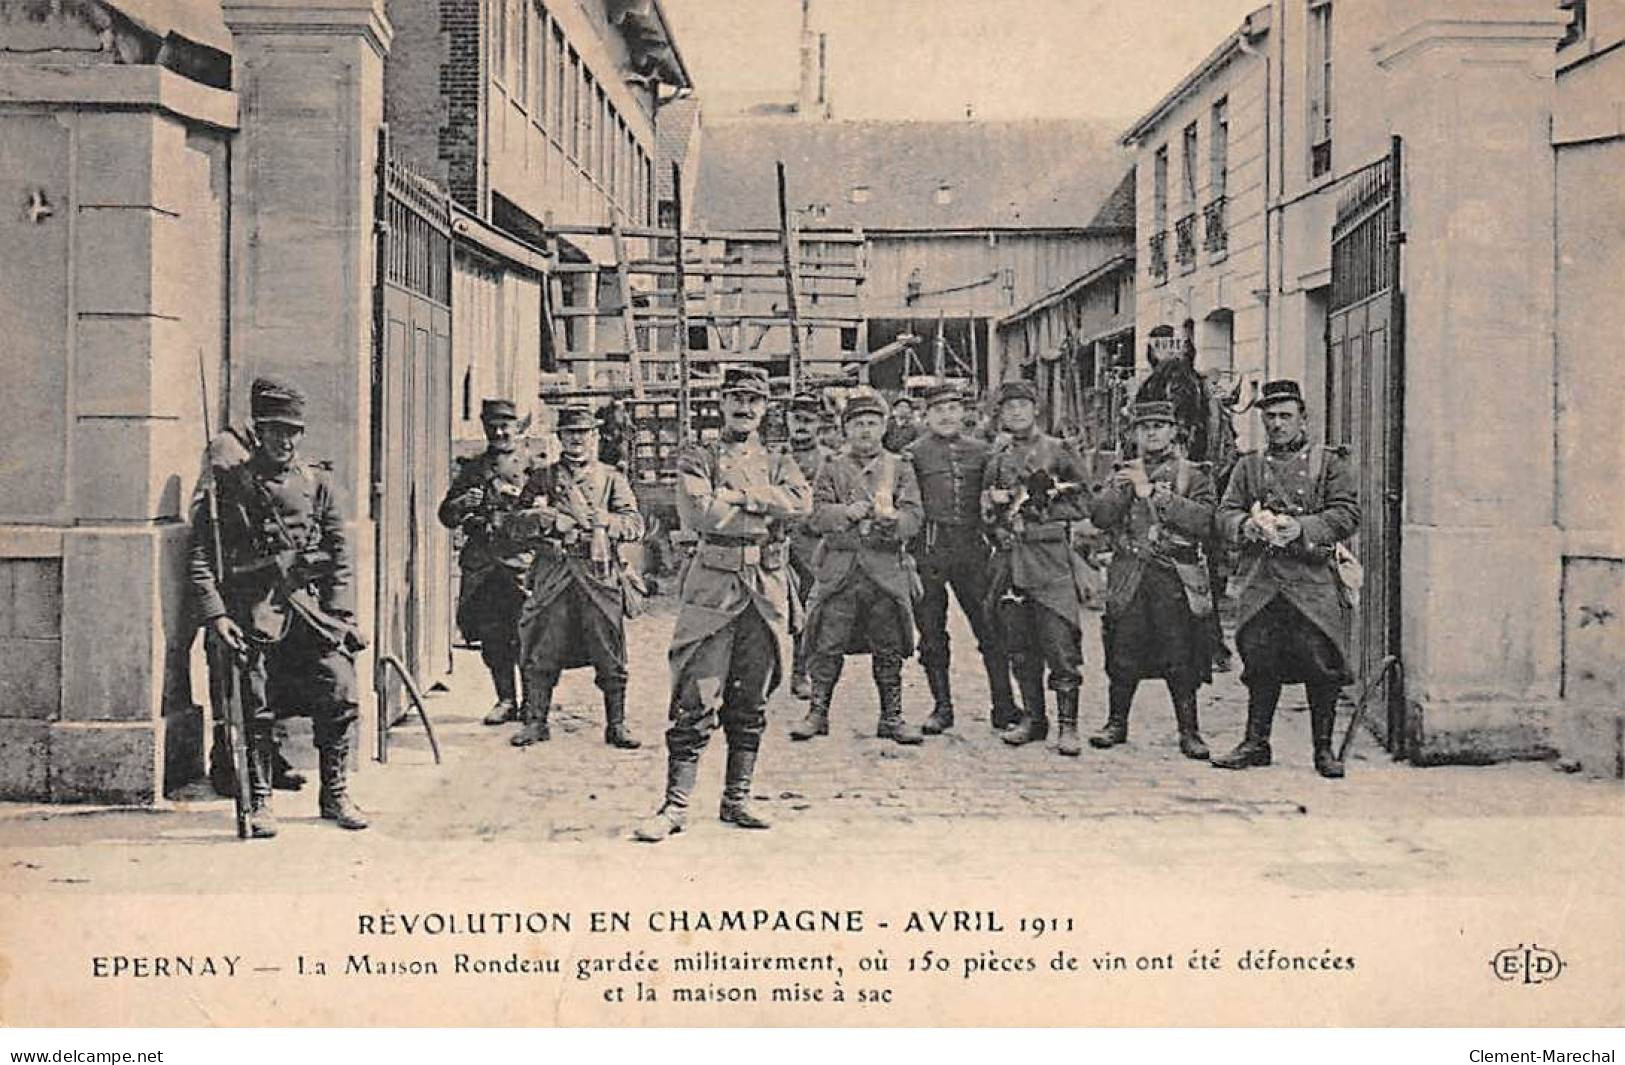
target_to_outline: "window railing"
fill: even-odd
[[[1196,216],[1193,212],[1178,219],[1175,224],[1176,256],[1182,273],[1188,273],[1196,268]]]
[[[1227,252],[1228,242],[1227,217],[1226,209],[1227,201],[1225,195],[1219,195],[1205,206],[1203,211],[1204,249],[1214,258],[1222,257]]]
[[[1164,284],[1168,280],[1167,231],[1161,231],[1151,236],[1149,244],[1149,270],[1155,284]]]

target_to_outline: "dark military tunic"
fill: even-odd
[[[848,450],[826,462],[813,489],[813,512],[809,525],[823,537],[815,568],[817,578],[807,626],[815,674],[821,659],[868,651],[900,661],[914,652],[913,573],[904,546],[921,528],[923,515],[918,486],[910,462],[884,450],[865,460]],[[850,503],[874,501],[889,494],[896,519],[867,518],[855,523],[843,510]]]
[[[438,511],[438,518],[445,527],[462,530],[465,538],[459,557],[460,582],[457,613],[457,625],[467,638],[500,642],[515,640],[517,614],[524,597],[523,580],[533,557],[528,543],[507,527],[506,518],[516,510],[527,473],[522,453],[488,451],[462,462]],[[470,489],[481,488],[486,499],[477,507],[466,506],[461,500]]]
[[[519,616],[523,664],[528,678],[534,672],[556,674],[564,669],[593,664],[600,688],[624,688],[627,676],[627,658],[623,625],[626,605],[625,575],[619,560],[619,544],[641,540],[645,528],[631,487],[622,471],[600,461],[587,461],[578,465],[564,460],[532,471],[519,500],[519,508],[509,522],[509,535],[525,535],[535,554],[529,577],[530,593]],[[594,529],[602,530],[600,548],[608,553],[596,562],[593,557]]]
[[[669,651],[672,723],[666,735],[672,758],[695,760],[720,722],[732,747],[756,750],[766,722],[761,705],[781,680],[788,653],[788,527],[810,511],[810,490],[795,462],[781,453],[772,453],[754,434],[747,439],[686,447],[676,455],[678,513],[684,529],[701,538],[678,586],[680,605]],[[717,498],[724,489],[744,492],[743,503]]]
[[[1244,658],[1244,682],[1256,679],[1327,684],[1349,683],[1347,664],[1352,609],[1330,563],[1335,546],[1357,533],[1360,519],[1356,479],[1341,448],[1325,448],[1302,441],[1282,449],[1243,454],[1234,469],[1216,519],[1219,530],[1240,551],[1242,583],[1238,598],[1238,645]],[[1282,548],[1241,538],[1241,528],[1256,503],[1273,512],[1295,516],[1303,527],[1300,538]],[[1311,477],[1314,449],[1322,448],[1320,476]]]
[[[1082,577],[1071,544],[1072,526],[1084,519],[1087,495],[1083,464],[1074,451],[1058,439],[1035,431],[1025,438],[1010,438],[993,452],[984,476],[983,511],[994,538],[988,601],[1016,675],[1027,687],[1036,684],[1047,666],[1050,687],[1057,692],[1076,691],[1080,684]],[[991,493],[998,488],[1014,492],[1020,506],[1006,507],[993,503]],[[1046,486],[1065,489],[1053,495],[1041,490]]]
[[[245,721],[267,725],[277,717],[311,716],[319,749],[341,742],[356,713],[358,696],[353,657],[361,642],[352,627],[355,606],[350,555],[335,494],[325,471],[301,461],[279,468],[257,452],[246,463],[216,473],[222,579],[215,577],[213,534],[206,505],[195,506],[189,570],[191,587],[204,623],[229,615],[248,637],[249,653],[239,676]]]
[[[910,545],[919,569],[923,592],[915,612],[920,631],[920,659],[927,668],[946,667],[950,662],[947,623],[948,591],[950,584],[985,657],[1000,645],[994,627],[987,623],[984,605],[988,590],[990,552],[982,526],[980,502],[985,471],[992,448],[985,442],[965,433],[948,439],[928,432],[906,450],[920,487],[924,513],[923,529]]]
[[[794,591],[804,606],[810,599],[815,582],[813,559],[820,540],[819,535],[810,528],[806,519],[801,519],[792,524],[789,537],[789,558],[795,582]],[[824,464],[835,452],[821,444],[815,442],[812,447],[799,450],[791,448],[786,449],[809,484],[814,483]],[[808,650],[806,640],[799,637],[805,629],[804,613],[798,621],[799,629],[794,650],[794,671],[798,676],[805,673]]]
[[[906,425],[890,419],[882,438],[882,447],[896,453],[901,453],[921,435],[921,429],[917,423]]]
[[[1212,483],[1203,468],[1171,453],[1149,463],[1146,474],[1152,484],[1168,484],[1174,493],[1164,504],[1137,498],[1131,485],[1109,484],[1095,497],[1090,509],[1091,520],[1111,536],[1113,554],[1107,577],[1107,597],[1102,632],[1107,674],[1117,681],[1160,677],[1191,688],[1211,680],[1211,650],[1207,617],[1212,608],[1201,545],[1211,534],[1215,500]]]

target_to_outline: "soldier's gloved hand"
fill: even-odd
[[[479,507],[484,502],[485,494],[483,488],[477,485],[465,491],[457,500],[460,509],[473,509]]]
[[[1278,546],[1285,546],[1297,540],[1302,534],[1302,526],[1298,519],[1290,515],[1281,515],[1278,520],[1271,540]]]
[[[1261,542],[1268,539],[1268,534],[1261,525],[1256,516],[1250,516],[1241,523],[1240,531],[1243,539],[1250,542]]]
[[[240,653],[247,652],[247,642],[239,626],[228,615],[221,615],[211,621],[210,627],[219,639],[235,652]]]

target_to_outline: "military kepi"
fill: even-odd
[[[1016,379],[1003,382],[998,390],[998,402],[1003,403],[1010,400],[1021,399],[1036,403],[1038,399],[1037,387],[1033,382],[1023,379]]]
[[[964,402],[964,392],[959,383],[952,381],[944,381],[929,386],[922,390],[920,395],[926,409],[948,402]]]
[[[824,407],[822,400],[817,394],[810,392],[801,392],[794,396],[790,403],[789,408],[792,412],[817,415],[823,413]]]
[[[721,391],[725,393],[743,393],[767,399],[770,395],[769,378],[765,368],[753,366],[734,366],[725,370]]]
[[[1295,402],[1301,406],[1305,406],[1303,396],[1299,383],[1289,378],[1264,382],[1256,404],[1260,409],[1282,402]]]
[[[871,388],[858,388],[849,393],[842,414],[843,423],[861,414],[874,414],[884,418],[888,416],[888,407],[882,396]]]
[[[560,407],[557,412],[557,431],[580,430],[591,430],[597,427],[596,419],[591,409],[585,405],[566,405]]]
[[[489,422],[505,420],[517,420],[518,416],[515,404],[512,400],[499,398],[487,398],[482,400],[480,417],[483,422]]]
[[[251,386],[250,401],[252,419],[257,422],[274,422],[303,428],[305,424],[304,416],[305,396],[296,388],[286,383],[262,376],[254,380]]]
[[[1136,426],[1144,424],[1159,423],[1171,424],[1175,422],[1174,407],[1173,403],[1168,401],[1144,401],[1135,404],[1133,410],[1133,421]]]

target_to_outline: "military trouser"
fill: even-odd
[[[278,644],[253,645],[239,667],[239,681],[245,725],[250,733],[271,734],[279,717],[309,716],[312,720],[314,746],[320,750],[347,746],[349,728],[358,713],[357,683],[353,659],[337,649],[329,648],[296,616],[287,635]]]
[[[518,620],[524,601],[524,592],[518,581],[504,573],[497,572],[487,576],[464,609],[460,620],[465,636],[479,642],[482,660],[489,672],[498,698],[517,703],[516,675],[522,668]]]
[[[872,672],[878,686],[900,679],[908,628],[911,623],[898,600],[861,570],[854,570],[845,583],[828,594],[826,600],[819,605],[820,619],[809,661],[809,672],[815,685],[832,691],[842,671],[844,657],[853,641],[854,634],[861,634],[871,656]]]
[[[731,750],[758,751],[766,723],[764,706],[778,653],[776,636],[758,610],[751,606],[718,630],[705,637],[685,661],[669,711],[671,723],[665,735],[670,759],[680,762],[696,762],[714,732],[721,726]]]
[[[803,606],[803,617],[816,582],[816,576],[811,564],[810,549],[803,550],[793,541],[788,555],[790,574],[795,583],[795,592]],[[792,674],[796,676],[805,676],[808,670],[809,650],[804,624],[803,632],[793,634],[794,640]]]
[[[550,690],[565,667],[576,663],[591,664],[598,688],[605,692],[624,690],[629,676],[624,626],[621,616],[610,617],[592,601],[578,582],[572,584],[543,609],[533,611],[527,618],[523,639],[522,670],[527,688],[544,684]]]
[[[974,526],[954,526],[932,523],[915,556],[924,593],[913,609],[919,631],[919,659],[928,672],[951,669],[950,640],[947,628],[948,592],[950,587],[973,632],[996,703],[1002,691],[1008,699],[1009,663],[998,626],[986,616],[984,607],[990,580],[990,553],[979,529]]]
[[[1016,593],[1017,598],[1001,597],[996,606],[1013,673],[1024,692],[1042,687],[1046,668],[1048,672],[1048,687],[1058,693],[1077,692],[1080,686],[1082,661],[1081,630],[1077,625],[1030,597]]]

